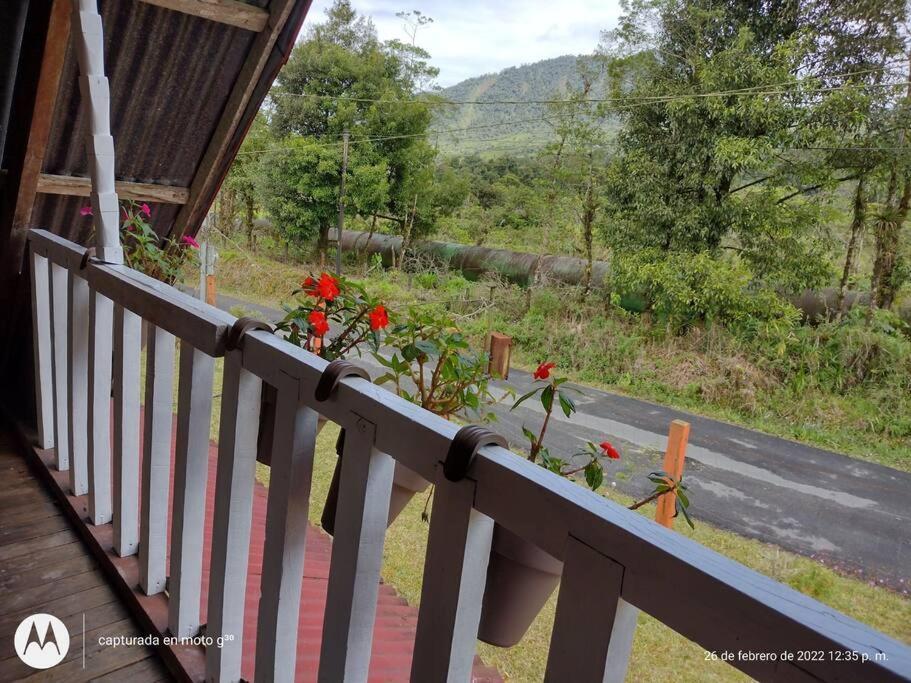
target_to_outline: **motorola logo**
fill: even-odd
[[[67,654],[70,643],[70,637],[67,629],[61,620],[50,614],[38,613],[27,617],[18,625],[14,638],[15,650],[20,659],[31,668],[40,669],[47,669],[60,663]]]

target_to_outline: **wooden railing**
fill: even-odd
[[[56,448],[56,467],[68,471],[72,492],[89,496],[91,525],[113,524],[116,552],[124,557],[138,553],[142,592],[155,594],[168,589],[168,627],[173,635],[190,636],[198,633],[209,428],[215,358],[224,358],[206,635],[231,634],[234,639],[206,650],[206,680],[240,680],[245,590],[261,393],[265,383],[277,391],[256,649],[256,681],[293,680],[310,485],[319,413],[345,428],[346,435],[319,668],[320,681],[366,681],[393,471],[396,461],[436,484],[412,670],[412,681],[465,681],[470,678],[494,522],[565,563],[547,664],[547,681],[619,681],[625,678],[637,607],[713,653],[735,653],[729,663],[763,681],[882,681],[911,679],[911,651],[901,643],[496,446],[482,447],[465,479],[452,483],[440,470],[458,427],[360,378],[343,379],[329,400],[317,403],[313,393],[327,362],[264,331],[247,332],[240,348],[225,350],[233,317],[125,267],[98,264],[84,258],[84,248],[37,229],[30,236],[40,445]],[[172,417],[172,387],[176,341],[180,343],[174,486],[169,567],[166,529]],[[140,321],[148,323],[144,412],[140,412]],[[110,439],[109,411],[112,382],[114,437]]]

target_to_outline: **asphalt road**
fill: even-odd
[[[621,461],[606,461],[607,479],[621,491],[639,498],[652,488],[643,475],[661,467],[669,423],[677,418],[692,424],[685,473],[691,491],[691,516],[745,536],[759,539],[906,593],[911,592],[911,474],[648,402],[578,385],[577,413],[569,420],[555,410],[545,441],[552,454],[566,458],[590,440],[598,442],[607,437],[622,453]],[[511,402],[497,408],[499,420],[495,428],[517,446],[526,443],[521,431],[523,421],[535,429],[544,413],[539,403],[530,400],[511,412]],[[217,304],[226,311],[238,305],[274,321],[282,316],[279,311],[220,295]],[[529,373],[513,369],[507,382],[521,395],[534,383]],[[375,377],[380,365],[371,359],[365,359]]]

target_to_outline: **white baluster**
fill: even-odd
[[[470,681],[494,525],[493,520],[473,509],[474,483],[468,479],[455,483],[440,476],[435,488],[418,623],[410,680],[419,681],[461,682]]]
[[[178,386],[178,410],[174,474],[174,492],[171,543],[169,598],[169,627],[172,634],[178,637],[189,637],[197,634],[200,626],[200,599],[206,492],[214,364],[214,358],[197,350],[187,342],[180,341],[180,366]]]
[[[141,318],[118,304],[114,308],[113,363],[114,436],[112,461],[113,467],[114,547],[119,556],[128,556],[137,552],[139,540],[139,526],[138,507],[140,448],[140,400]]]
[[[394,465],[392,458],[374,447],[375,425],[361,418],[355,426],[346,432],[325,613],[318,680],[323,683],[367,681],[385,535],[387,523]]]
[[[39,447],[46,449],[54,448],[53,371],[50,302],[50,288],[48,259],[32,250],[31,255],[31,272],[33,344],[34,358],[37,426]]]
[[[569,681],[603,681],[607,683],[619,683],[625,680],[628,662],[628,656],[636,621],[636,610],[621,599],[623,567],[577,539],[569,536],[564,557],[564,566],[550,646],[545,680],[554,683]]]
[[[89,306],[90,292],[88,284],[83,278],[71,273],[69,279],[67,304],[69,313],[69,329],[67,350],[68,385],[67,402],[69,417],[69,451],[70,455],[69,484],[73,495],[85,495],[88,491],[87,451],[88,425],[87,405],[88,401],[88,353],[89,331]]]
[[[67,471],[70,467],[69,432],[69,393],[68,389],[69,373],[68,369],[69,325],[68,307],[69,273],[67,269],[51,261],[50,266],[50,284],[51,294],[50,298],[52,343],[54,408],[54,439],[56,447],[56,463],[58,471]]]
[[[111,482],[111,415],[113,304],[111,300],[95,292],[90,292],[88,377],[89,381],[88,422],[88,447],[89,515],[94,525],[110,523],[112,517]]]
[[[318,414],[299,402],[297,382],[278,387],[263,560],[262,585],[258,619],[255,679],[257,683],[294,681],[295,673],[298,621],[308,519],[308,509],[317,430]]]
[[[173,386],[175,339],[173,335],[150,324],[147,339],[147,364],[144,412],[142,506],[140,522],[140,545],[139,550],[141,587],[148,596],[164,591],[166,583],[166,549],[171,449]]]
[[[243,638],[243,621],[252,510],[257,438],[262,384],[260,378],[242,368],[242,351],[230,351],[225,355],[215,500],[206,634],[213,638],[225,637],[223,646],[207,648],[207,680],[233,682],[240,679]]]

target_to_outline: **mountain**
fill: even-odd
[[[543,119],[547,114],[547,106],[538,101],[563,98],[566,87],[579,87],[582,82],[577,70],[578,56],[567,55],[555,58],[505,69],[497,73],[471,78],[437,92],[444,100],[455,103],[468,102],[473,103],[436,106],[432,128],[437,131],[459,131],[442,134],[437,138],[443,154],[458,155],[477,152],[487,156],[503,154],[519,154],[531,152],[554,140],[553,128]],[[590,97],[604,97],[604,83],[595,83]]]

